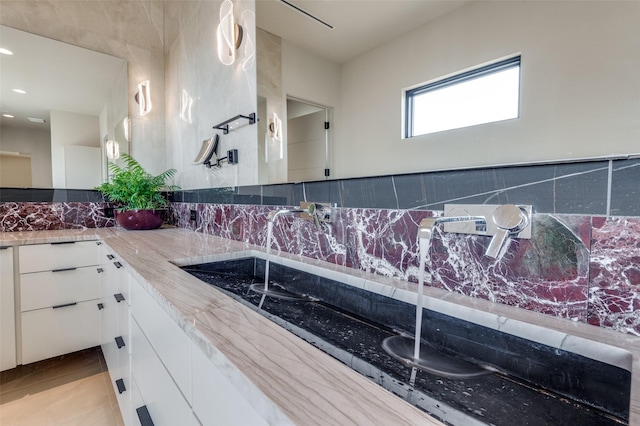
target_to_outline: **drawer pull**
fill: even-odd
[[[102,246],[102,242],[98,241],[96,241],[96,245],[100,246],[101,244]]]
[[[100,310],[104,309],[104,307],[103,303],[99,303],[97,304],[98,310]]]
[[[125,343],[122,336],[119,336],[115,338],[115,341],[117,345],[118,349],[120,349],[125,346]]]
[[[115,267],[119,269],[120,268],[124,266],[119,262],[115,261],[117,262],[114,262],[114,265],[117,266]]]
[[[104,269],[102,268],[97,268],[97,272],[99,273],[103,273],[104,271]]]
[[[115,381],[119,394],[121,394],[126,391],[126,388],[123,379],[119,379]]]
[[[114,296],[115,300],[119,303],[125,300],[124,295],[123,297],[122,293],[116,293],[118,294],[114,294]]]
[[[10,246],[0,246],[0,250],[6,250],[10,248]]]
[[[136,409],[136,412],[138,416],[141,426],[154,426],[154,424],[149,413],[147,408],[146,405]]]
[[[64,304],[53,306],[52,309],[57,309],[77,305],[77,302],[74,302],[70,303]]]
[[[54,245],[58,245],[69,244],[73,244],[76,242],[72,241],[64,241],[62,242],[53,242],[49,244]]]
[[[113,255],[109,254],[105,256],[110,260],[114,259],[116,257]]]
[[[73,268],[65,268],[52,270],[52,272],[59,272],[72,271],[78,269],[75,267],[71,267]]]

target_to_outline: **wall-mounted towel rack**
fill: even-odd
[[[225,121],[217,125],[213,126],[214,129],[222,130],[224,134],[228,134],[231,129],[229,128],[229,124],[239,119],[243,118],[248,120],[250,125],[255,124],[257,120],[256,119],[256,114],[255,112],[248,115],[242,115],[240,114]]]

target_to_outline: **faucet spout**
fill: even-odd
[[[422,219],[419,226],[418,233],[418,238],[430,240],[432,238],[433,230],[437,225],[442,223],[463,222],[473,222],[477,224],[486,226],[486,218],[483,216],[446,216],[448,217],[426,218]]]
[[[268,222],[269,222],[273,223],[277,217],[281,215],[287,214],[302,213],[307,211],[303,209],[281,209],[279,210],[274,210],[269,213],[267,217]]]

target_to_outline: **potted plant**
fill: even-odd
[[[109,201],[116,203],[117,207],[116,221],[124,228],[130,230],[142,230],[159,228],[164,223],[160,210],[169,204],[161,192],[179,190],[177,186],[167,185],[166,181],[175,175],[176,169],[170,169],[156,176],[150,174],[131,156],[124,153],[121,157],[124,163],[123,168],[114,163],[109,163],[108,167],[111,174],[111,182],[106,182],[95,188]]]

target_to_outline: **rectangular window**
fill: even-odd
[[[520,56],[518,56],[456,75],[406,91],[406,137],[410,137],[481,124],[500,121],[519,117]]]

